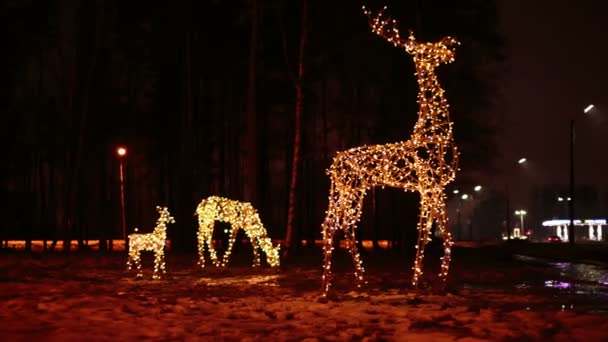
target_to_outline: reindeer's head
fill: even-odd
[[[417,42],[412,31],[411,30],[409,36],[404,45],[405,49],[409,54],[413,55],[416,60],[426,62],[430,64],[433,67],[443,64],[451,63],[454,59],[455,51],[455,47],[460,43],[452,37],[443,37],[440,41],[423,43]]]
[[[417,41],[412,31],[410,30],[408,39],[401,38],[399,31],[397,21],[388,17],[384,14],[386,7],[375,15],[370,11],[363,7],[363,11],[368,17],[372,31],[394,45],[404,49],[409,54],[413,55],[416,62],[426,62],[426,65],[433,68],[441,64],[451,63],[454,60],[455,46],[459,44],[458,41],[451,37],[445,37],[438,42],[430,43],[422,43]]]

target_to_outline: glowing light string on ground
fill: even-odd
[[[416,286],[423,272],[424,247],[430,239],[431,228],[434,221],[443,237],[444,252],[439,277],[445,282],[449,268],[452,239],[448,230],[444,189],[446,185],[454,179],[457,166],[457,150],[453,140],[452,123],[449,118],[448,105],[435,73],[435,68],[444,63],[451,63],[454,58],[453,46],[459,43],[449,36],[436,43],[417,42],[412,32],[407,39],[400,38],[396,21],[384,17],[382,12],[374,16],[363,7],[364,13],[368,15],[372,31],[413,56],[419,88],[418,99],[419,108],[417,121],[410,139],[406,141],[380,145],[368,145],[339,152],[327,172],[331,180],[328,209],[322,227],[324,243],[324,261],[323,290],[326,295],[331,285],[331,260],[334,242],[333,238],[336,232],[342,230],[355,267],[355,277],[360,287],[364,282],[364,270],[355,239],[355,229],[361,215],[363,200],[367,190],[379,186],[393,187],[420,193],[420,207],[417,248],[413,270],[412,286]]]
[[[262,249],[266,255],[267,263],[272,267],[279,266],[280,262],[279,253],[280,245],[273,247],[272,240],[267,236],[267,232],[263,225],[257,212],[250,203],[233,200],[216,196],[212,196],[201,201],[196,210],[196,215],[198,215],[199,229],[197,234],[199,257],[199,263],[201,267],[205,267],[205,245],[206,245],[212,262],[215,266],[224,267],[228,261],[239,229],[243,229],[252,244],[254,257],[253,266],[255,267],[260,265],[260,257],[258,249]],[[219,259],[213,245],[212,241],[214,225],[215,221],[228,222],[231,226],[229,243],[223,257]]]
[[[170,214],[167,207],[156,207],[156,208],[160,215],[155,228],[153,232],[145,234],[140,233],[136,233],[128,235],[129,243],[129,256],[126,269],[131,270],[134,262],[137,269],[137,276],[140,277],[143,275],[141,268],[141,251],[153,251],[155,256],[154,263],[154,268],[153,279],[160,279],[160,273],[166,273],[164,253],[166,238],[167,223],[175,223],[174,218]]]

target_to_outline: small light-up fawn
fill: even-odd
[[[154,263],[154,269],[153,278],[158,279],[161,277],[159,273],[165,274],[166,273],[164,252],[167,232],[167,223],[175,223],[174,218],[170,214],[167,207],[155,207],[160,215],[155,228],[153,232],[145,234],[143,233],[136,233],[128,235],[129,241],[129,256],[126,269],[131,270],[134,262],[137,272],[137,278],[143,275],[141,268],[141,252],[146,251],[153,251],[155,256]]]

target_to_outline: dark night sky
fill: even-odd
[[[503,30],[507,40],[509,64],[503,83],[504,109],[503,130],[499,138],[499,148],[503,155],[496,161],[501,175],[485,175],[486,181],[499,188],[504,186],[505,179],[509,182],[514,204],[518,206],[527,205],[525,198],[534,184],[552,183],[567,184],[569,172],[568,165],[569,120],[574,117],[577,121],[576,173],[577,183],[599,185],[603,193],[607,187],[608,149],[608,96],[605,85],[608,80],[608,70],[605,65],[608,58],[606,19],[608,6],[605,1],[593,0],[569,1],[554,1],[546,0],[524,1],[501,0],[499,4]],[[596,109],[591,116],[585,117],[581,111],[589,103],[595,104]],[[524,167],[519,167],[515,161],[524,155],[530,162]]]

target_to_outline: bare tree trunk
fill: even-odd
[[[256,85],[257,53],[258,15],[257,0],[250,0],[251,7],[250,12],[251,19],[248,76],[247,107],[246,155],[244,171],[244,199],[250,202],[257,208],[258,172],[257,154],[258,150],[256,107]]]
[[[291,172],[291,177],[289,191],[287,223],[285,242],[284,255],[286,258],[292,246],[294,231],[295,201],[296,189],[298,174],[300,146],[301,142],[301,117],[303,109],[303,92],[304,56],[307,34],[306,28],[307,24],[307,0],[302,0],[300,30],[300,37],[298,63],[298,71],[295,83],[296,96],[295,107],[294,138]]]
[[[87,125],[90,93],[96,65],[100,42],[101,26],[103,19],[103,3],[96,1],[95,5],[95,27],[93,39],[93,49],[89,63],[81,94],[80,123],[77,133],[78,134],[74,159],[74,166],[71,173],[71,177],[68,180],[68,187],[67,222],[68,232],[72,231],[72,227],[76,220],[77,200],[77,196],[80,178],[80,171],[82,163],[82,158],[84,146],[85,132]],[[71,238],[68,233],[64,238],[64,251],[69,251]],[[83,245],[82,236],[78,236],[79,246]]]
[[[183,63],[184,63],[182,84],[184,93],[183,98],[183,117],[181,131],[181,152],[180,159],[181,171],[180,179],[181,189],[192,189],[193,185],[193,165],[192,161],[194,144],[194,132],[193,125],[194,119],[193,110],[192,75],[192,43],[193,37],[191,29],[191,23],[188,22],[187,30],[185,35]],[[171,246],[183,250],[192,249],[189,236],[181,224],[180,225],[175,227],[175,244]],[[178,191],[177,212],[180,212],[182,217],[186,217],[190,215],[190,208],[187,206],[191,196],[190,192],[182,191]]]

